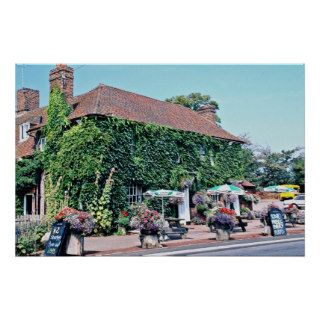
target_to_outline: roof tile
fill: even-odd
[[[76,119],[90,115],[97,115],[117,117],[144,123],[150,123],[169,127],[175,129],[203,134],[209,136],[230,141],[243,142],[240,138],[236,137],[214,123],[208,120],[196,112],[190,109],[180,105],[162,101],[101,84],[87,93],[74,97],[71,104],[75,107],[69,118]],[[31,127],[30,132],[36,130],[44,125],[47,117],[46,112],[46,108],[39,108],[17,116],[16,123],[18,125],[25,122],[30,122],[31,119],[36,122],[37,117],[42,116],[42,123],[35,124]],[[31,141],[35,139],[29,139],[25,142],[17,145],[17,154],[21,156],[32,154],[33,150],[33,146],[31,146]]]

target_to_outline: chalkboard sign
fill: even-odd
[[[284,218],[283,213],[280,209],[276,208],[272,208],[268,213],[268,216],[271,229],[271,235],[274,236],[284,236],[287,234],[285,222]]]
[[[58,256],[62,254],[68,232],[69,227],[67,223],[62,221],[58,222],[56,222],[52,224],[52,228],[50,236],[45,249],[45,256]]]

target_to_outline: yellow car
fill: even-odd
[[[295,192],[284,192],[280,193],[280,200],[294,199],[293,198],[298,194],[300,190],[300,186],[298,185],[287,184],[285,185],[280,185],[286,187],[286,188],[290,188],[295,190]]]

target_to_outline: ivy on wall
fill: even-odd
[[[57,196],[61,201],[67,189],[69,196],[69,205],[81,209],[87,209],[92,199],[96,186],[95,182],[97,171],[101,175],[100,186],[101,191],[111,169],[115,166],[117,170],[113,177],[113,183],[109,208],[114,212],[115,220],[121,209],[127,208],[127,187],[132,183],[139,183],[144,190],[151,189],[170,188],[174,189],[181,188],[184,180],[195,179],[191,189],[194,191],[207,188],[217,184],[222,184],[229,178],[239,179],[243,178],[244,168],[242,161],[242,149],[240,144],[217,140],[195,133],[181,131],[155,125],[139,123],[123,119],[91,117],[90,119],[83,118],[79,124],[75,125],[63,134],[59,151],[57,153],[56,160],[52,165],[51,170],[55,180],[62,177]],[[199,152],[200,148],[205,149],[205,154],[200,156]]]
[[[59,89],[55,88],[51,93],[48,111],[48,120],[44,132],[46,136],[46,146],[42,156],[46,177],[46,197],[51,198],[47,204],[47,214],[53,215],[59,206],[64,200],[66,191],[68,195],[68,205],[81,210],[89,210],[94,200],[102,196],[110,171],[115,168],[110,196],[107,207],[102,210],[111,210],[114,216],[110,221],[114,224],[118,217],[120,210],[127,208],[127,187],[131,184],[139,184],[144,190],[151,189],[181,189],[189,183],[192,192],[219,184],[223,184],[228,178],[239,179],[244,178],[246,164],[243,160],[243,149],[240,144],[216,139],[196,133],[182,131],[158,125],[140,123],[118,118],[93,116],[86,118],[82,118],[80,122],[71,124],[67,118],[71,111]]]

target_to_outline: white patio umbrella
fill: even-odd
[[[207,192],[207,193],[211,194],[226,193],[230,193],[238,195],[242,195],[245,193],[244,190],[233,185],[223,184],[225,185],[216,186],[208,189]]]
[[[184,193],[179,191],[173,190],[167,190],[161,189],[159,190],[149,190],[144,193],[144,196],[147,197],[154,197],[161,198],[162,200],[162,215],[164,219],[164,206],[163,199],[166,198],[170,197],[177,198],[184,198]]]
[[[278,193],[287,192],[296,192],[296,190],[291,188],[286,187],[281,185],[275,185],[273,186],[269,186],[263,189],[263,191],[268,192],[274,192]]]

